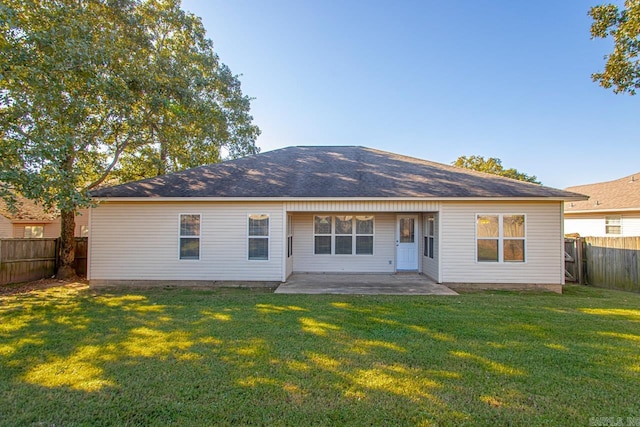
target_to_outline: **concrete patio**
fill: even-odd
[[[298,273],[290,276],[287,282],[283,283],[276,289],[274,293],[293,294],[344,294],[389,295],[459,295],[444,285],[440,285],[423,275],[415,273],[380,274],[309,274]]]

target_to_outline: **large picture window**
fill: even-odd
[[[374,228],[374,216],[368,216],[340,215],[335,216],[321,215],[316,215],[314,218],[314,254],[321,255],[323,254],[328,255],[332,254],[337,255],[373,255]]]
[[[251,214],[248,218],[248,260],[269,260],[269,216],[266,214]]]
[[[525,215],[521,214],[477,214],[476,222],[477,262],[525,262],[526,235]]]
[[[179,258],[183,260],[200,260],[200,214],[180,214],[179,251]]]

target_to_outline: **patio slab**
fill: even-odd
[[[283,283],[276,289],[274,293],[293,294],[343,294],[376,295],[458,295],[456,292],[445,286],[436,283],[425,276],[415,273],[379,274],[306,274],[298,273],[290,276],[287,282]]]

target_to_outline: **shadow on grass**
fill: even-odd
[[[240,290],[162,290],[94,292],[79,286],[67,286],[3,298],[0,307],[0,401],[1,425],[32,424],[179,425],[226,424],[337,425],[494,424],[527,425],[586,425],[595,416],[640,416],[634,397],[640,393],[640,296],[612,291],[569,288],[563,297],[552,294],[468,294],[458,298],[379,296],[277,295]]]

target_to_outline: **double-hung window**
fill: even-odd
[[[356,230],[356,255],[373,255],[374,231],[374,216],[355,216]]]
[[[291,257],[293,254],[293,233],[292,220],[292,216],[288,214],[287,219],[287,257]]]
[[[332,216],[314,216],[314,254],[332,254]]]
[[[524,214],[477,214],[476,220],[477,262],[525,262],[526,235],[526,219]]]
[[[200,260],[200,214],[180,214],[179,252],[179,258],[182,260]]]
[[[334,253],[338,255],[353,254],[353,216],[335,216],[335,249]]]
[[[250,214],[248,218],[248,260],[269,260],[269,214]]]
[[[607,235],[620,235],[621,231],[622,223],[620,214],[613,216],[605,216],[605,231]]]
[[[424,247],[424,256],[433,259],[435,255],[434,251],[435,249],[435,215],[430,215],[425,218]]]
[[[374,216],[348,215],[339,215],[335,216],[323,215],[316,215],[314,218],[314,254],[337,255],[373,255],[374,230]]]

